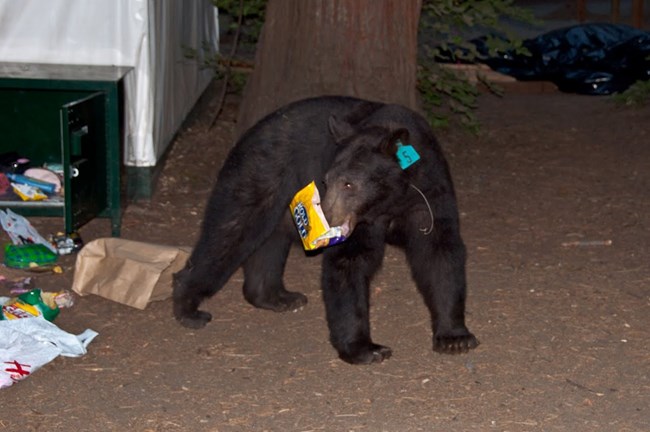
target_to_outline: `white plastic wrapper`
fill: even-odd
[[[26,378],[38,369],[60,355],[70,357],[77,357],[85,354],[87,345],[99,334],[89,329],[78,335],[74,335],[61,330],[54,324],[40,317],[0,321],[0,388],[8,387],[16,382]]]
[[[57,251],[52,244],[42,237],[26,218],[13,212],[9,209],[6,209],[6,212],[0,210],[0,224],[9,236],[15,245],[24,244],[26,240],[28,243],[42,244],[56,254]]]

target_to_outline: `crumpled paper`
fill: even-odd
[[[38,369],[58,356],[77,357],[85,354],[87,345],[99,334],[95,331],[88,329],[78,335],[73,335],[62,330],[52,323],[41,317],[28,318],[0,321],[0,388],[8,387],[16,382],[26,378]]]
[[[190,254],[189,248],[167,246],[117,238],[100,238],[90,242],[78,253],[72,290],[81,295],[94,294],[139,309],[145,309],[149,302],[167,299],[172,296],[172,286],[173,274],[183,268]]]

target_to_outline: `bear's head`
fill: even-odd
[[[331,226],[344,226],[350,234],[358,223],[371,223],[383,217],[393,217],[405,211],[402,204],[408,188],[409,179],[398,163],[396,156],[399,143],[408,143],[409,134],[407,130],[402,128],[393,130],[377,126],[356,126],[333,116],[329,120],[329,129],[337,144],[336,156],[333,163],[325,175],[324,180],[326,191],[322,206],[324,212]]]

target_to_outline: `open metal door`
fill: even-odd
[[[101,92],[96,92],[86,97],[63,105],[60,111],[61,125],[61,150],[64,175],[64,191],[65,203],[64,220],[66,233],[70,233],[97,216],[107,207],[107,174],[106,161],[107,155],[105,103],[105,95]]]

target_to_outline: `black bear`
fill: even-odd
[[[285,264],[291,245],[299,240],[288,206],[295,193],[314,180],[323,194],[322,208],[331,226],[347,225],[351,232],[343,243],[323,249],[322,288],[331,342],[343,360],[356,365],[382,361],[391,355],[390,348],[372,343],[369,324],[369,283],[381,265],[386,244],[398,245],[405,251],[412,277],[431,314],[434,351],[451,354],[465,352],[479,343],[466,327],[464,318],[466,291],[465,267],[466,253],[460,234],[456,199],[447,163],[426,120],[405,107],[340,96],[324,96],[291,103],[265,117],[244,134],[230,152],[220,172],[207,206],[199,238],[184,269],[175,275],[173,297],[175,318],[185,327],[200,328],[212,319],[210,313],[197,309],[202,301],[216,293],[239,267],[243,266],[245,280],[243,290],[246,300],[256,307],[278,311],[292,310],[307,303],[304,294],[287,291],[282,280]]]

